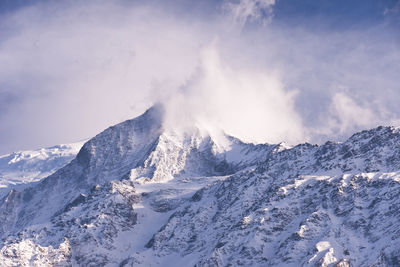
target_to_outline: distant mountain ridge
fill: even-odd
[[[321,146],[306,144],[289,147],[267,144],[260,145],[248,144],[229,136],[223,136],[223,142],[194,127],[184,132],[163,128],[164,109],[159,105],[151,108],[142,115],[109,128],[85,143],[72,161],[43,180],[24,189],[12,189],[0,202],[0,265],[7,266],[206,266],[398,266],[400,262],[400,130],[394,127],[381,127],[355,134],[343,143],[328,142]]]
[[[6,194],[10,189],[15,188],[21,189],[25,186],[27,186],[31,183],[36,182],[48,176],[68,163],[76,156],[85,141],[81,141],[75,143],[58,145],[47,148],[43,148],[35,150],[29,150],[16,152],[4,155],[0,155],[0,198]]]

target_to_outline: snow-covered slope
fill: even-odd
[[[72,162],[40,182],[23,190],[12,190],[0,202],[0,266],[236,266],[398,266],[400,262],[400,134],[398,128],[382,127],[356,134],[343,143],[329,142],[321,146],[302,144],[292,148],[281,145],[256,145],[244,143],[232,137],[215,138],[196,128],[183,132],[163,128],[163,106],[155,106],[139,117],[111,127],[87,142]]]
[[[84,143],[84,141],[74,143],[59,145],[47,148],[16,152],[0,156],[0,198],[2,197],[12,189],[21,189],[25,186],[38,181],[48,176],[67,164],[75,157]]]

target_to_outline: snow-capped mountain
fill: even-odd
[[[0,156],[0,199],[11,190],[17,188],[20,190],[25,186],[30,185],[34,182],[36,182],[50,175],[71,161],[77,154],[84,143],[84,141],[74,143],[59,145],[47,148],[32,150],[22,151]]]
[[[136,118],[111,127],[85,143],[75,158],[68,164],[46,178],[23,189],[12,189],[0,202],[0,266],[325,266],[400,266],[400,130],[392,127],[381,127],[355,134],[343,143],[328,142],[321,146],[306,144],[290,147],[281,144],[273,145],[268,144],[260,145],[248,144],[227,135],[216,137],[194,127],[190,130],[166,129],[163,125],[164,109],[157,105]]]

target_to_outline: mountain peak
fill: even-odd
[[[398,128],[381,127],[355,134],[343,143],[328,142],[322,146],[305,144],[290,147],[283,143],[276,145],[245,143],[231,136],[223,135],[219,138],[194,126],[184,129],[164,126],[165,108],[158,103],[138,117],[113,126],[86,142],[74,160],[50,176],[22,191],[12,191],[0,201],[0,259],[0,265],[17,265],[44,259],[38,265],[74,265],[86,266],[90,264],[130,266],[147,265],[166,266],[172,255],[177,255],[178,265],[221,266],[229,262],[253,266],[302,264],[306,266],[329,262],[344,263],[353,262],[357,266],[371,265],[382,260],[384,264],[400,257],[396,246],[385,246],[388,237],[398,243],[397,224],[400,205],[397,197],[400,189],[400,137]],[[364,250],[363,242],[374,249],[370,251]],[[354,241],[348,237],[361,237]]]
[[[164,107],[160,104],[156,104],[141,115],[133,119],[122,122],[105,130],[88,141],[82,148],[78,154],[76,160],[82,167],[91,170],[96,170],[97,176],[108,176],[110,171],[115,170],[121,173],[121,167],[124,171],[128,171],[123,166],[132,168],[142,163],[146,154],[155,144],[163,131]]]

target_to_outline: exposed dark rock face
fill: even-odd
[[[247,144],[227,135],[222,143],[197,130],[179,132],[163,129],[162,107],[156,106],[137,118],[111,127],[87,142],[71,163],[41,181],[24,190],[11,190],[0,202],[0,266],[275,266],[400,266],[400,134],[398,128],[382,127],[357,133],[343,143],[328,142],[322,146],[303,144],[288,149],[280,145],[259,145]]]

